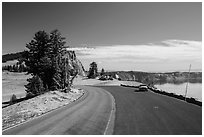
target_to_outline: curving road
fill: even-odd
[[[169,135],[167,134],[176,135],[188,135],[192,134],[197,135],[202,135],[202,107],[191,104],[169,97],[157,94],[150,92],[134,92],[134,88],[121,87],[117,86],[102,86],[100,87],[110,92],[114,96],[116,104],[116,116],[114,128],[114,134],[121,135],[149,135],[147,134],[154,135]]]
[[[94,87],[81,86],[85,91],[86,89],[86,94],[83,96],[78,100],[64,107],[60,108],[40,117],[10,129],[3,131],[3,135],[9,134],[10,135],[41,135],[45,134],[47,135],[54,134],[58,135],[69,134],[75,135],[76,134],[82,135],[83,134],[98,134],[96,135],[104,134],[104,132],[107,132],[107,127],[110,128],[112,126],[108,127],[108,125],[110,116],[112,108],[112,99],[110,95],[110,93],[108,93],[102,89]],[[112,130],[108,129],[108,132]]]
[[[24,134],[28,135],[33,134],[55,134],[59,135],[64,134],[80,135],[89,134],[95,134],[99,135],[104,134],[131,135],[179,135],[188,135],[192,134],[197,135],[202,135],[202,107],[194,105],[172,98],[150,92],[134,92],[135,88],[129,88],[117,86],[105,86],[97,87],[81,86],[79,87],[87,91],[84,96],[75,102],[62,108],[60,108],[45,115],[13,128],[3,131],[3,134]],[[112,113],[113,105],[112,103],[114,102],[110,93],[112,94],[115,99],[116,107],[116,112],[113,117],[110,117]]]

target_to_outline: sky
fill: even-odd
[[[192,69],[196,71],[202,71],[202,4],[197,2],[198,3],[143,3],[139,2],[129,3],[69,3],[71,2],[63,3],[54,2],[56,3],[7,3],[3,2],[2,7],[2,54],[11,53],[25,50],[26,43],[31,41],[36,31],[43,30],[50,32],[57,28],[66,39],[67,44],[71,49],[76,51],[77,56],[88,71],[90,62],[95,61],[98,65],[99,70],[103,68],[108,71],[121,70],[144,71],[152,72],[177,71],[187,71],[190,63],[192,65]]]

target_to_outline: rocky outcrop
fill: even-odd
[[[63,58],[67,58],[68,60],[68,64],[70,71],[71,69],[71,74],[73,75],[77,73],[78,75],[85,76],[85,70],[82,64],[79,59],[78,60],[74,51],[64,51],[66,52],[64,56],[63,57]]]

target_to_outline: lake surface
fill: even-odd
[[[177,84],[167,83],[165,84],[159,85],[155,85],[155,87],[156,87],[170,93],[174,93],[180,95],[185,95],[186,88],[186,84],[188,83]],[[192,97],[200,101],[202,101],[202,83],[190,83],[189,82],[188,87],[187,97]]]

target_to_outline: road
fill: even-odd
[[[81,88],[85,89],[88,92],[78,100],[64,107],[60,108],[40,117],[10,129],[3,131],[3,135],[9,134],[10,135],[42,135],[46,134],[47,135],[54,134],[58,135],[69,134],[75,135],[76,134],[81,135],[90,134],[94,135],[92,134],[100,135],[107,131],[108,122],[109,120],[112,108],[112,101],[113,101],[109,93],[102,90],[102,89],[94,87],[90,87],[82,86]]]
[[[157,94],[150,92],[134,92],[134,88],[121,87],[117,86],[103,86],[99,87],[111,92],[110,93],[114,96],[116,104],[116,112],[114,130],[114,134],[121,135],[149,135],[147,134],[154,135],[169,135],[167,134],[176,135],[180,135],[180,134],[184,135],[197,134],[202,135],[202,107],[197,106],[169,97]]]
[[[117,86],[106,86],[96,87],[82,86],[82,88],[88,91],[84,96],[75,102],[70,104],[65,107],[58,109],[45,115],[30,121],[26,123],[10,129],[3,132],[3,135],[8,134],[12,135],[23,134],[29,135],[34,134],[45,135],[54,134],[59,135],[63,134],[82,135],[89,134],[93,135],[95,134],[99,135],[104,134],[107,130],[108,125],[112,108],[112,101],[111,97],[107,92],[107,91],[111,93],[115,99],[116,107],[115,119],[114,126],[112,123],[113,134],[120,135],[169,135],[189,135],[191,134],[198,135],[202,134],[202,107],[196,106],[176,99],[161,95],[150,92],[134,92],[134,88],[130,88]]]

